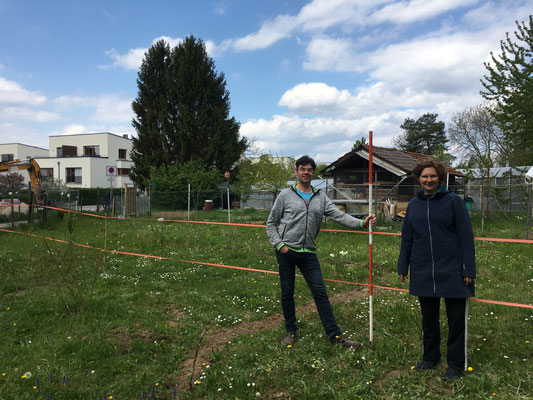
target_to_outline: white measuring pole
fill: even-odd
[[[370,345],[373,345],[373,270],[372,272],[373,264],[373,251],[372,247],[373,243],[372,225],[373,224],[369,223],[369,335]],[[373,132],[369,130],[369,215],[372,214],[373,204],[373,187],[372,156],[373,136]]]
[[[188,187],[188,220],[190,220],[190,205],[191,189],[191,185],[189,182]]]
[[[228,223],[231,223],[231,219],[230,204],[230,196],[229,181],[228,183],[227,191],[227,195],[228,213]]]

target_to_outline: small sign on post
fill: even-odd
[[[112,209],[113,199],[113,180],[114,178],[117,174],[117,170],[115,166],[106,166],[106,175],[108,176],[108,180],[110,184],[109,206],[110,209]]]

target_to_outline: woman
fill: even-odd
[[[465,328],[467,321],[467,297],[474,297],[475,257],[473,234],[469,216],[463,201],[460,197],[444,188],[442,184],[445,178],[445,170],[443,165],[433,160],[420,162],[413,171],[421,187],[416,197],[409,202],[402,230],[401,250],[397,266],[400,279],[405,283],[410,268],[411,274],[409,288],[410,294],[419,297],[422,316],[423,338],[423,359],[414,366],[419,371],[437,368],[441,360],[439,314],[441,297],[445,299],[449,331],[447,343],[447,360],[448,368],[443,376],[443,380],[460,379],[466,366],[466,345]]]

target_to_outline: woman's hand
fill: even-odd
[[[469,277],[463,277],[465,285],[469,285],[473,282],[473,278]]]
[[[407,275],[405,274],[399,274],[399,277],[401,281],[405,283],[407,279]]]

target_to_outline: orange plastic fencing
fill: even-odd
[[[125,255],[155,259],[176,261],[186,263],[201,265],[205,265],[223,268],[255,272],[279,275],[278,272],[274,271],[243,267],[212,263],[179,259],[166,257],[129,252],[115,250],[103,249],[98,247],[82,244],[72,242],[72,245],[96,250],[109,253]],[[469,298],[470,301],[507,306],[514,307],[533,309],[533,305],[507,302],[492,300],[473,298]],[[5,229],[0,229],[1,232],[26,235],[47,240],[54,241],[61,243],[68,244],[69,242],[59,239],[37,235],[25,232],[14,231]],[[370,286],[366,283],[361,283],[325,278],[325,281],[362,286]],[[404,292],[409,292],[405,289],[384,286],[372,285],[374,288],[378,288],[386,290],[392,290]]]

